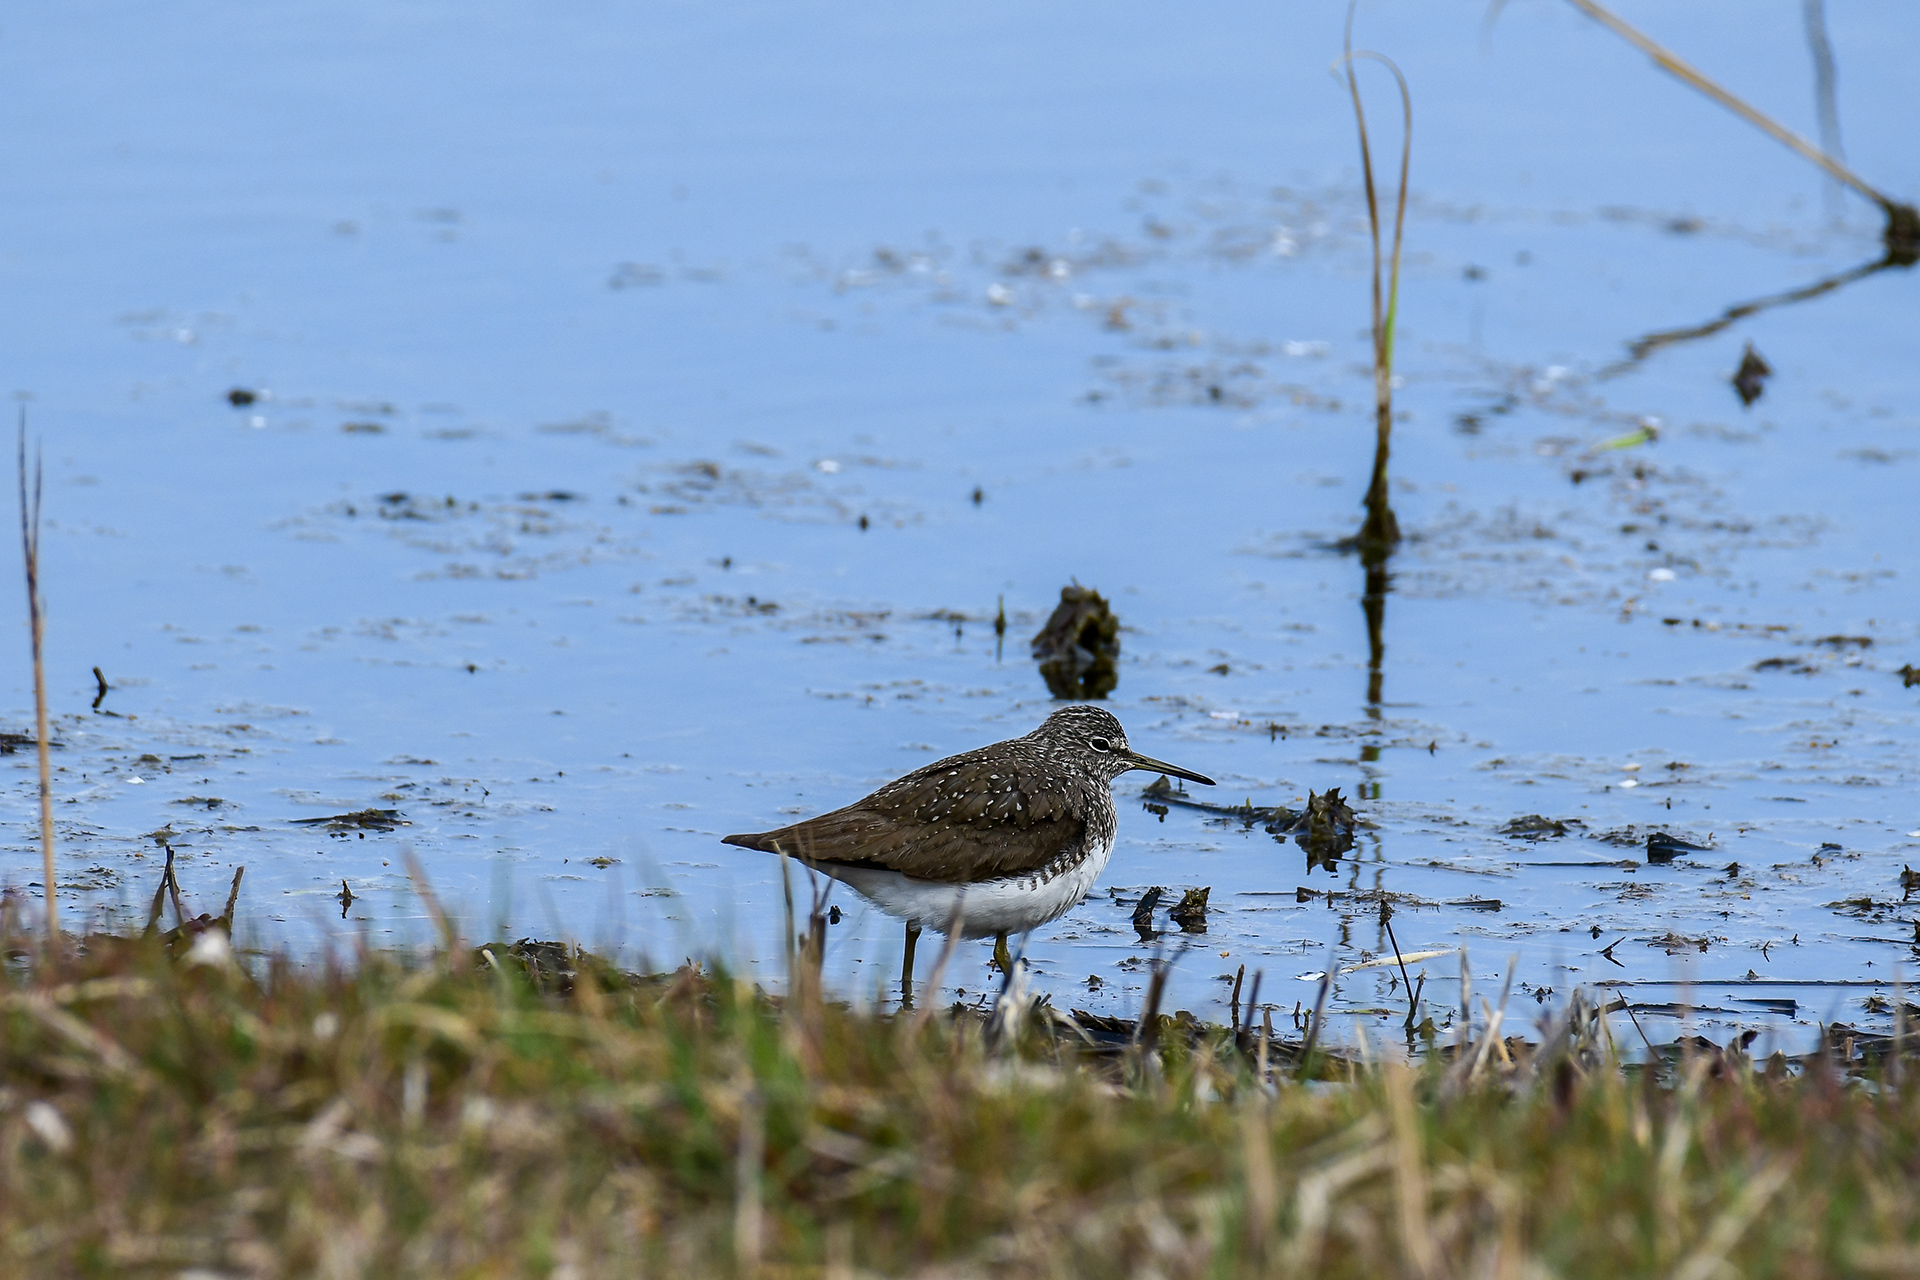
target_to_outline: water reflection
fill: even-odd
[[[1367,626],[1369,651],[1366,707],[1368,719],[1377,724],[1381,719],[1385,653],[1384,632],[1387,593],[1392,583],[1387,569],[1386,556],[1376,558],[1363,557],[1365,571],[1362,604]],[[1363,759],[1377,759],[1378,747],[1363,748]],[[1371,757],[1364,755],[1368,751],[1374,752]]]
[[[1295,844],[1307,854],[1306,870],[1309,874],[1318,867],[1334,875],[1342,856],[1353,849],[1355,841],[1355,813],[1337,788],[1331,788],[1321,795],[1309,792],[1305,808],[1285,823],[1274,823],[1268,827],[1283,843],[1290,834]]]
[[[1118,686],[1119,624],[1108,603],[1096,590],[1074,584],[1063,588],[1058,606],[1032,642],[1032,655],[1050,692],[1057,699],[1080,702],[1103,699]]]
[[[1628,358],[1602,369],[1597,376],[1602,379],[1615,377],[1632,370],[1653,354],[1667,347],[1693,341],[1720,333],[1741,320],[1773,308],[1811,300],[1893,267],[1908,268],[1920,260],[1920,249],[1910,242],[1891,243],[1881,258],[1829,276],[1799,288],[1773,294],[1729,307],[1713,320],[1698,325],[1652,332],[1628,344]]]

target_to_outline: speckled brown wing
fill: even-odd
[[[1085,835],[1085,821],[1073,815],[1068,782],[1036,761],[1008,757],[1001,748],[964,753],[908,774],[853,805],[776,831],[725,837],[725,843],[771,852],[782,851],[809,861],[885,868],[914,878],[947,883],[963,883],[1037,872],[1080,844]]]

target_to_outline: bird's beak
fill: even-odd
[[[1159,772],[1205,785],[1216,785],[1212,779],[1198,773],[1128,750],[1123,757],[1127,762],[1129,770],[1146,770]]]

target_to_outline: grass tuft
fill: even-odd
[[[951,1010],[931,1019],[858,1013],[815,997],[783,1004],[725,973],[697,967],[640,979],[565,947],[491,945],[458,957],[368,953],[349,966],[303,967],[198,945],[178,959],[157,939],[95,937],[0,981],[0,1273],[43,1276],[219,1274],[500,1276],[921,1274],[1247,1276],[1322,1274],[1786,1275],[1909,1269],[1920,1263],[1920,1089],[1888,1077],[1852,1082],[1817,1058],[1802,1073],[1702,1051],[1659,1069],[1624,1070],[1601,1050],[1590,1007],[1531,1056],[1503,1041],[1485,1069],[1346,1066],[1330,1084],[1261,1079],[1228,1030],[1166,1035],[1104,1063],[1036,1018],[992,1048],[980,1020]]]

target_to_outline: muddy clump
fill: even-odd
[[[1307,871],[1323,868],[1333,875],[1342,855],[1350,851],[1354,846],[1357,821],[1355,813],[1337,788],[1329,788],[1324,794],[1309,792],[1306,807],[1284,825],[1276,824],[1270,827],[1277,839],[1284,841],[1289,834],[1307,855]]]
[[[1533,840],[1562,837],[1568,834],[1569,821],[1549,818],[1537,814],[1514,818],[1499,829],[1499,833],[1510,838]],[[1572,825],[1580,825],[1577,819],[1572,819]]]
[[[1170,912],[1170,919],[1186,933],[1203,934],[1207,932],[1207,912],[1211,889],[1207,887],[1186,890],[1181,900]]]
[[[1093,589],[1072,584],[1062,589],[1060,602],[1041,631],[1033,638],[1031,652],[1053,697],[1073,701],[1102,700],[1118,686],[1119,624],[1107,601]]]

